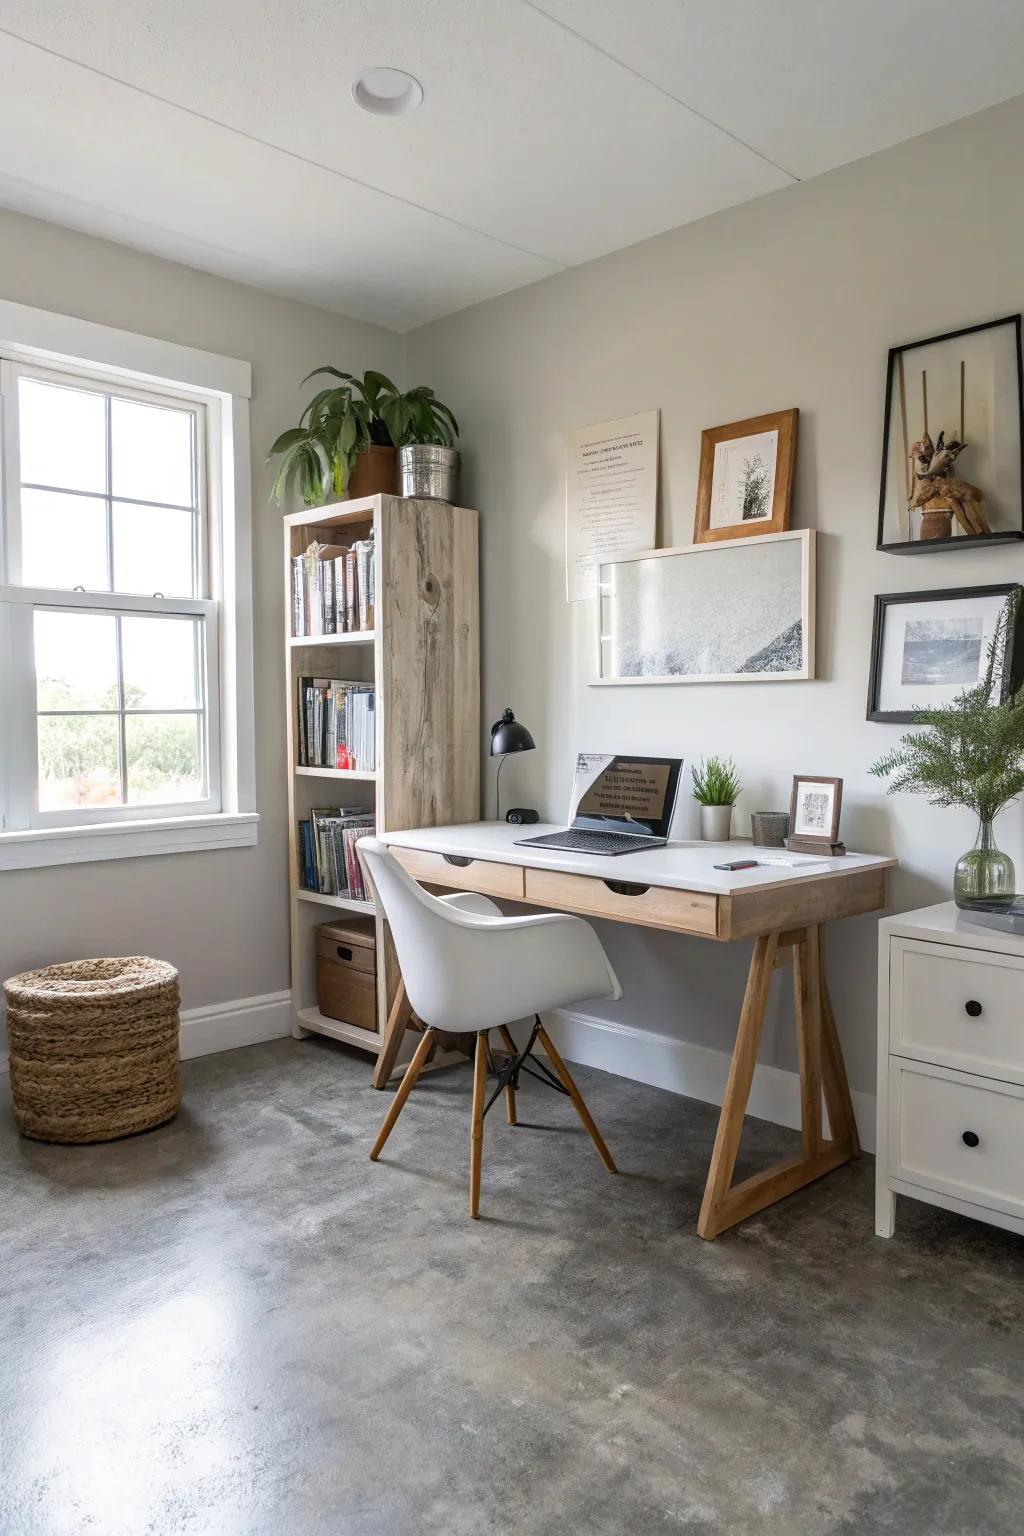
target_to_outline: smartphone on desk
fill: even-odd
[[[758,867],[759,861],[755,859],[740,859],[732,861],[716,864],[713,867],[718,870],[729,871],[737,871]]]

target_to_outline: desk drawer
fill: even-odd
[[[519,866],[475,859],[463,864],[453,864],[443,854],[399,846],[391,845],[389,850],[411,875],[421,882],[452,887],[460,890],[480,892],[501,898],[521,901],[524,891],[523,870]]]
[[[525,872],[525,896],[528,901],[558,909],[644,925],[713,937],[717,937],[717,898],[713,895],[636,884],[620,879],[573,875],[529,868]]]
[[[895,1058],[890,1061],[890,1176],[1010,1214],[1024,1215],[1024,1089]]]
[[[891,1053],[999,1078],[1009,1077],[1024,1083],[1024,963],[1015,957],[909,940],[894,940],[892,950],[890,1045]]]

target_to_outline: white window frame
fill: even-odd
[[[206,476],[205,525],[200,531],[199,598],[180,598],[20,586],[19,515],[0,517],[0,531],[6,530],[0,556],[0,870],[98,859],[253,845],[257,836],[253,712],[249,402],[252,377],[247,363],[0,300],[0,353],[9,365],[4,371],[4,494],[19,492],[16,421],[10,398],[21,373],[165,405],[170,395],[195,408],[206,449],[198,454],[199,472]],[[32,614],[38,608],[203,617],[206,640],[203,691],[209,730],[205,753],[209,794],[202,802],[161,806],[90,807],[62,812],[40,812],[37,801],[35,676],[32,664]]]

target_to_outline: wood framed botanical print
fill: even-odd
[[[694,536],[694,544],[783,532],[788,530],[797,438],[798,410],[793,408],[703,431],[702,437]]]
[[[992,637],[1008,599],[1021,588],[1017,583],[876,595],[866,719],[879,722],[911,723],[922,709],[952,703],[963,691],[978,684],[984,676]],[[1024,661],[1024,644],[1020,643],[1024,614],[1019,609],[1016,623],[1006,639],[1006,653],[1002,660],[1002,698],[1018,686]]]
[[[1018,541],[1024,538],[1024,374],[1020,313],[892,348],[889,352],[884,413],[877,547],[889,553],[918,553]]]
[[[796,681],[814,677],[815,533],[808,529],[744,540],[639,552],[599,566],[599,600],[596,606],[598,684]]]
[[[838,843],[843,783],[842,778],[805,775],[796,775],[793,780],[790,811],[790,831],[787,847],[797,847],[801,850],[831,852]]]

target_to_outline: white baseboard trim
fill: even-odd
[[[180,1053],[182,1060],[254,1044],[291,1035],[292,1019],[290,990],[181,1011]]]
[[[183,1060],[291,1035],[291,992],[281,992],[185,1010],[180,1013],[180,1055]],[[9,1072],[6,1036],[0,1015],[0,1075]]]
[[[556,1010],[546,1020],[556,1046],[569,1060],[715,1105],[722,1104],[730,1061],[730,1054],[650,1031],[568,1010]],[[749,1103],[750,1115],[794,1129],[800,1126],[799,1074],[761,1063],[756,1067]],[[875,1151],[875,1096],[854,1091],[852,1095],[860,1139],[865,1151]]]

